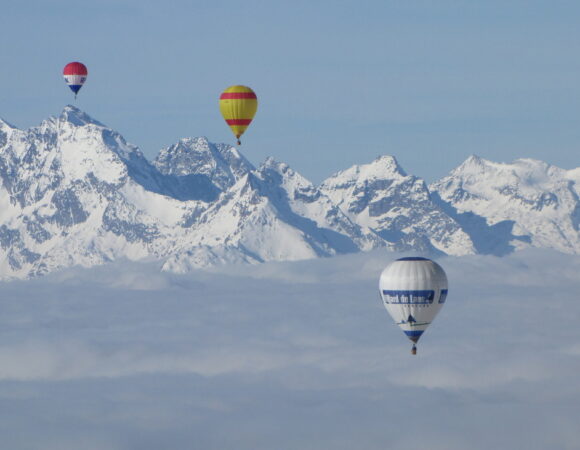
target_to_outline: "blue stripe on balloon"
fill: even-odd
[[[416,330],[418,331],[404,331],[407,336],[412,342],[417,343],[420,338],[421,334],[422,336],[423,331],[422,331]]]
[[[81,85],[69,85],[69,87],[76,95],[82,86],[83,85]]]
[[[404,333],[409,337],[419,337],[423,334],[424,330],[404,330]]]

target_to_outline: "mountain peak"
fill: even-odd
[[[456,167],[450,172],[450,176],[455,176],[461,174],[470,174],[474,175],[484,173],[497,167],[501,165],[500,163],[496,163],[485,159],[477,155],[472,154],[464,161]]]
[[[187,151],[199,151],[200,148],[205,150],[209,149],[210,144],[208,139],[204,135],[199,137],[191,137],[181,138],[176,145],[182,148]]]
[[[275,160],[273,157],[270,156],[266,158],[266,159],[261,165],[260,169],[269,169],[274,170],[280,173],[284,173],[290,168],[288,164]]]
[[[465,160],[464,164],[474,164],[481,165],[486,163],[487,161],[483,158],[475,154],[472,154]]]
[[[16,129],[16,127],[10,123],[1,118],[0,119],[0,129],[5,128]]]
[[[387,172],[393,172],[405,176],[407,175],[403,168],[399,164],[397,160],[394,156],[390,155],[382,155],[378,157],[370,164],[367,166],[374,167],[380,170],[383,170]]]
[[[76,126],[83,126],[88,124],[92,124],[100,126],[105,128],[105,125],[98,121],[94,119],[86,113],[74,106],[69,104],[70,105],[65,106],[58,120],[70,123]]]
[[[334,185],[340,185],[371,180],[377,180],[399,178],[407,177],[407,173],[404,170],[398,163],[395,157],[390,155],[383,155],[378,157],[369,164],[355,165],[345,170],[339,172],[333,175],[322,183],[328,187]]]
[[[231,186],[246,173],[254,169],[250,162],[233,147],[225,144],[213,144],[205,137],[189,137],[181,139],[176,143],[161,150],[153,163],[162,174],[181,177],[194,176],[203,176],[211,178],[213,182],[221,191]]]
[[[488,165],[493,162],[486,160],[486,159],[474,154],[471,154],[461,165],[461,166],[476,167],[484,167]]]

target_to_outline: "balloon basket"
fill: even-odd
[[[411,354],[413,355],[416,355],[417,353],[417,349],[415,345],[414,344],[411,350]]]

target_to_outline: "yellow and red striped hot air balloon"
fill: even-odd
[[[258,103],[256,95],[252,89],[248,87],[240,85],[229,86],[221,95],[219,102],[220,110],[222,115],[236,137],[238,145],[241,145],[240,138],[250,124],[257,110]]]

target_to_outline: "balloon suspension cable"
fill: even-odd
[[[417,349],[415,344],[414,343],[411,351],[412,356],[413,355],[416,355],[417,353]]]

